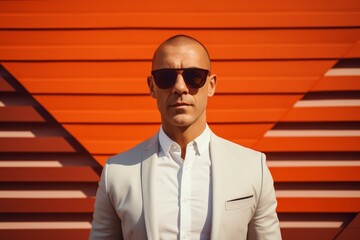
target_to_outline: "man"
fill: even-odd
[[[278,219],[275,210],[277,205],[271,176],[266,164],[264,154],[240,146],[219,137],[212,133],[206,122],[206,113],[207,99],[214,95],[216,86],[216,75],[211,74],[210,58],[205,47],[195,39],[184,35],[177,35],[167,40],[159,46],[154,55],[152,63],[152,75],[147,79],[151,96],[156,99],[162,122],[160,130],[151,138],[128,151],[110,158],[104,167],[96,198],[94,218],[89,239],[246,239],[281,239]]]

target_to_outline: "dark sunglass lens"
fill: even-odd
[[[154,77],[155,83],[158,87],[162,89],[166,89],[171,88],[174,84],[176,80],[177,76],[177,72],[175,70],[169,69],[161,69],[159,70],[153,71],[153,75]]]
[[[188,86],[192,87],[193,88],[200,88],[205,84],[208,73],[208,71],[207,70],[199,69],[185,69],[183,73],[183,76]]]

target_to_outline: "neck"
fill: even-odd
[[[195,139],[205,130],[206,126],[206,122],[205,122],[199,126],[189,125],[191,126],[173,126],[169,129],[166,129],[165,125],[163,128],[164,132],[175,142],[181,147],[181,156],[184,160],[185,159],[186,149],[187,144],[194,140]]]

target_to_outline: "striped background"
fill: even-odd
[[[284,239],[360,239],[360,92],[360,2],[355,0],[249,1],[184,1],[180,2],[158,1],[144,2],[100,1],[38,1],[27,0],[23,1],[0,1],[0,239],[87,239],[92,217],[94,197],[101,168],[108,156],[125,150],[155,133],[159,126],[160,121],[155,102],[149,95],[146,83],[153,52],[159,43],[174,34],[188,34],[198,39],[208,47],[213,63],[213,72],[218,75],[217,95],[209,100],[208,119],[209,125],[217,134],[240,144],[265,152],[273,175],[279,204],[278,209]]]

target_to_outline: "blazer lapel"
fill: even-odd
[[[156,175],[155,170],[157,155],[159,146],[158,141],[158,136],[157,134],[151,139],[147,148],[145,149],[142,162],[141,169],[142,194],[143,200],[143,207],[145,223],[148,239],[159,239],[158,230],[156,209],[156,205],[154,181],[154,176]]]
[[[212,166],[212,183],[213,187],[212,192],[213,203],[212,210],[212,221],[211,238],[212,240],[219,239],[219,233],[221,220],[221,216],[223,208],[224,209],[222,196],[223,196],[222,190],[223,188],[223,167],[222,163],[223,163],[224,154],[221,150],[221,145],[218,141],[218,137],[212,132],[210,142],[210,155]]]

